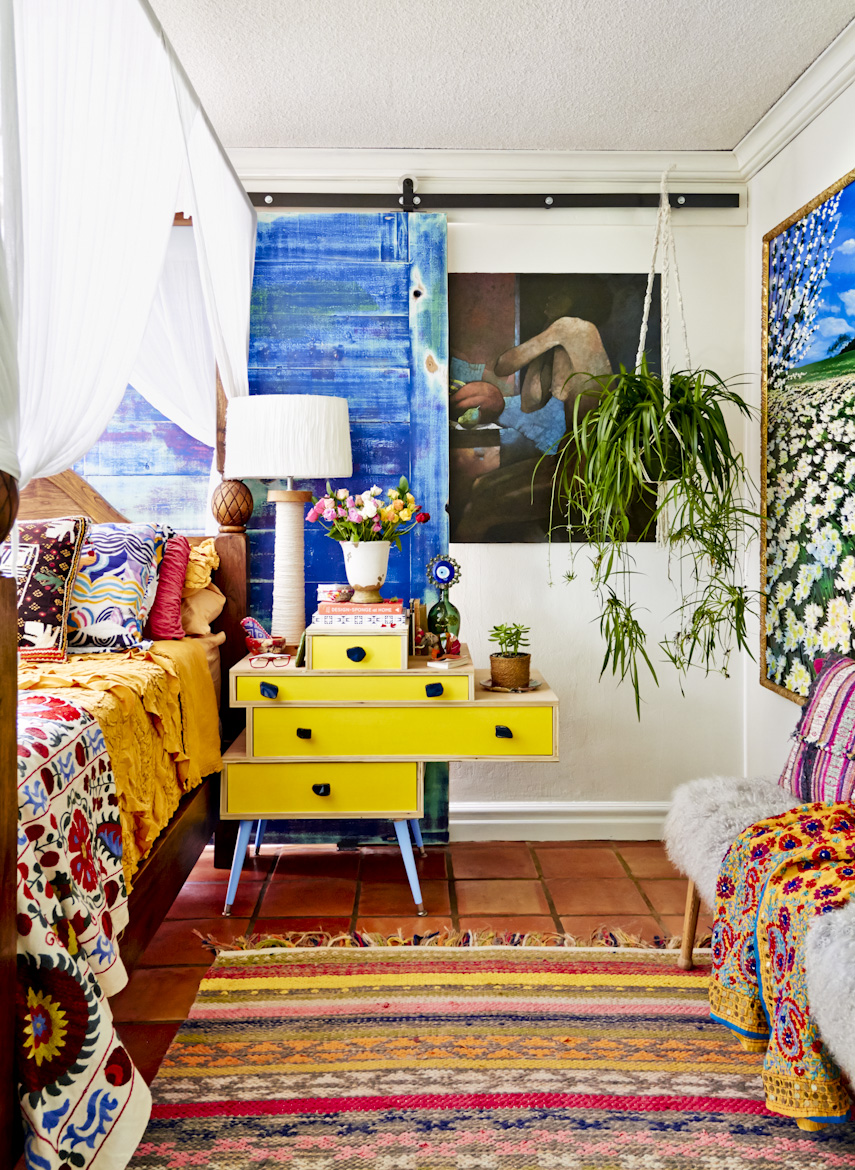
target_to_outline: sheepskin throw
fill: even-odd
[[[788,791],[800,802],[823,801],[830,802],[851,800],[855,784],[855,666],[855,662],[846,657],[836,657],[826,661],[812,685],[798,724],[793,734],[793,744],[779,782]]]

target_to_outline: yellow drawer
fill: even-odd
[[[252,722],[252,756],[259,758],[275,756],[328,758],[397,757],[446,760],[478,757],[553,756],[553,707],[528,705],[508,708],[485,704],[462,707],[307,707],[285,706],[253,707],[248,711]]]
[[[247,762],[226,763],[224,778],[223,815],[244,819],[264,817],[384,816],[394,814],[421,814],[420,765],[413,763],[271,763]],[[325,784],[329,790],[325,796],[315,790],[322,792]]]
[[[450,676],[438,671],[435,676],[411,675],[303,675],[290,672],[260,676],[238,675],[235,680],[235,702],[418,702],[467,701],[470,697],[468,676]],[[266,694],[261,691],[261,684],[265,684]]]
[[[358,671],[407,669],[408,634],[405,630],[403,634],[372,635],[355,630],[346,635],[314,633],[309,635],[310,647],[308,666],[313,670],[351,670]],[[348,657],[348,651],[364,651],[364,657],[358,660]]]

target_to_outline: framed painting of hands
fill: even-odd
[[[552,465],[548,455],[565,434],[577,397],[589,402],[594,378],[634,366],[647,278],[642,274],[569,274],[449,273],[450,540],[465,543],[534,543],[548,540]],[[652,301],[647,350],[651,367],[659,370],[659,277]],[[568,539],[565,528],[554,533],[555,539]]]

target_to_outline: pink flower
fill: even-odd
[[[336,516],[335,509],[329,508],[323,512],[323,517],[326,522],[331,522],[335,520]]]
[[[318,513],[317,506],[313,506],[309,511],[306,516],[306,521],[310,523],[315,522],[318,518]]]
[[[350,508],[348,512],[348,518],[351,522],[358,523],[362,521],[362,517],[359,512],[359,511],[354,508]]]
[[[375,519],[374,523],[372,526],[372,532],[380,532],[382,527],[379,521],[379,519]]]

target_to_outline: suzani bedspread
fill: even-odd
[[[18,936],[17,1049],[21,1103],[27,1131],[25,1148],[28,1170],[124,1166],[144,1130],[150,1111],[150,1093],[115,1034],[107,996],[118,992],[127,980],[115,939],[127,921],[127,895],[122,869],[122,833],[114,778],[101,729],[93,717],[64,693],[22,693],[18,708],[18,785],[19,807],[17,913]]]
[[[743,832],[725,856],[718,878],[716,919],[713,934],[713,972],[710,988],[711,1016],[739,1034],[748,1049],[765,1052],[763,1077],[768,1109],[780,1115],[832,1123],[849,1119],[852,1101],[836,1064],[829,1055],[810,1016],[805,983],[804,952],[806,934],[812,918],[846,905],[855,893],[855,811],[851,804],[807,804],[759,822]]]

